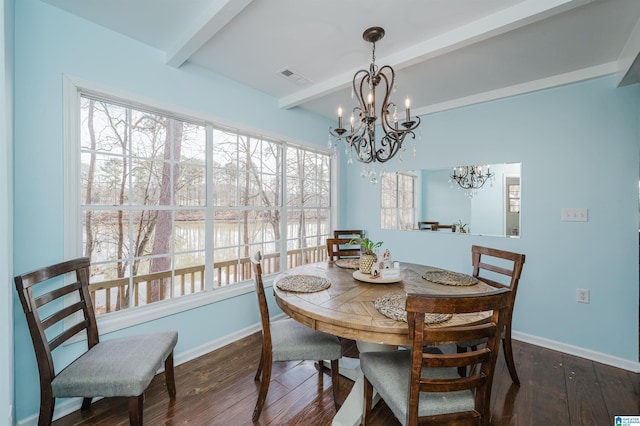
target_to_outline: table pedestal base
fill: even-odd
[[[359,367],[359,360],[351,358],[342,358],[340,365],[340,374],[343,375],[343,366],[342,362],[348,360],[345,364],[345,376],[355,381],[353,388],[336,414],[332,422],[332,426],[356,426],[360,425],[364,408],[364,377],[362,372]],[[385,351],[393,351],[397,350],[397,346],[385,345],[357,341],[356,343],[360,353],[366,352]],[[374,388],[373,403],[374,407],[380,398]],[[358,365],[354,367],[354,363],[351,361],[356,361]],[[353,379],[348,375],[356,375]]]

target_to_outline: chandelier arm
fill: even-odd
[[[370,79],[370,72],[364,69],[360,69],[354,76],[353,81],[352,86],[353,84],[353,90],[355,94],[358,99],[358,103],[362,112],[367,111],[367,106],[363,91],[363,86],[366,81]],[[358,76],[363,74],[359,81],[360,83],[358,88],[357,86]]]
[[[395,76],[393,69],[389,66],[385,64],[380,70],[378,74],[380,81],[384,80],[384,92],[385,94],[383,102],[380,109],[381,113],[381,126],[385,134],[389,133],[389,129],[395,130],[389,118],[390,113],[389,108],[393,107],[397,108],[397,105],[393,102],[390,101],[391,88],[393,87]],[[385,70],[388,70],[391,75],[390,78],[385,74]]]

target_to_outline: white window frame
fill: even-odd
[[[394,199],[394,207],[384,207],[383,204],[382,182],[380,183],[381,187],[381,199],[380,206],[381,214],[380,225],[382,226],[385,219],[385,215],[391,212],[395,212],[395,222],[392,228],[384,228],[387,229],[400,230],[413,229],[411,228],[402,228],[400,225],[400,211],[411,210],[413,215],[412,226],[417,225],[418,210],[417,201],[418,181],[418,177],[414,174],[410,172],[388,172],[384,174],[382,180],[387,176],[393,175],[393,179],[395,180]],[[400,176],[404,176],[412,178],[413,187],[412,200],[412,208],[399,207],[400,201],[400,193],[399,182]]]
[[[64,165],[64,255],[67,259],[83,256],[81,227],[80,188],[80,94],[85,93],[133,106],[140,105],[141,109],[165,113],[170,110],[172,116],[183,116],[185,121],[200,122],[207,126],[207,139],[212,133],[213,123],[224,127],[242,129],[241,132],[256,134],[272,140],[284,141],[283,147],[289,145],[315,151],[330,156],[331,152],[327,149],[301,141],[230,123],[225,120],[205,115],[156,100],[109,87],[68,75],[63,75],[63,109]],[[245,294],[256,291],[253,281],[246,281],[213,289],[213,273],[205,273],[205,291],[153,303],[98,316],[97,321],[102,333],[108,333]],[[338,172],[337,161],[331,158],[330,214],[330,229],[336,229],[338,210]],[[282,216],[284,228],[282,243],[286,251],[286,192],[283,186]],[[207,250],[205,256],[207,264],[213,264],[213,250]],[[281,271],[286,271],[286,256],[281,256]],[[265,285],[270,286],[274,277],[265,277]],[[212,144],[207,140],[207,155],[211,155]],[[207,178],[212,179],[212,168],[207,166]],[[208,207],[205,215],[213,215],[213,208]]]

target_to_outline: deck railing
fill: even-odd
[[[173,275],[173,298],[185,295],[204,291],[204,283],[205,265],[198,265],[189,267],[134,276],[131,280],[133,287],[133,303],[127,303],[127,287],[130,282],[130,278],[123,278],[90,284],[90,292],[97,314],[109,313],[127,307],[133,307],[148,304],[152,299],[152,289],[156,287],[159,291],[159,300],[169,299],[171,295],[165,293],[165,286],[160,284],[165,282],[170,284]],[[213,264],[214,282],[214,287],[218,288],[253,278],[250,257],[243,257],[239,261],[233,260],[218,262]],[[292,268],[303,264],[318,262],[327,259],[327,251],[325,245],[287,251],[287,268]],[[280,253],[263,254],[262,266],[264,275],[280,272]]]

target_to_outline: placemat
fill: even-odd
[[[309,275],[288,275],[277,281],[276,286],[280,289],[285,291],[305,293],[311,293],[324,290],[330,287],[331,283],[328,279],[321,277]]]
[[[407,313],[405,309],[406,303],[406,294],[390,293],[380,297],[374,301],[375,308],[382,314],[389,318],[399,321],[407,322]],[[445,314],[427,313],[425,316],[425,324],[436,324],[444,322],[448,320],[452,317],[452,314]]]
[[[343,259],[339,259],[335,260],[334,264],[342,268],[351,269],[359,269],[360,259],[358,258],[347,258]]]
[[[472,276],[465,274],[450,271],[442,270],[433,270],[431,271],[427,271],[421,276],[426,280],[436,283],[445,285],[456,286],[469,286],[477,284],[479,281],[478,279]]]

